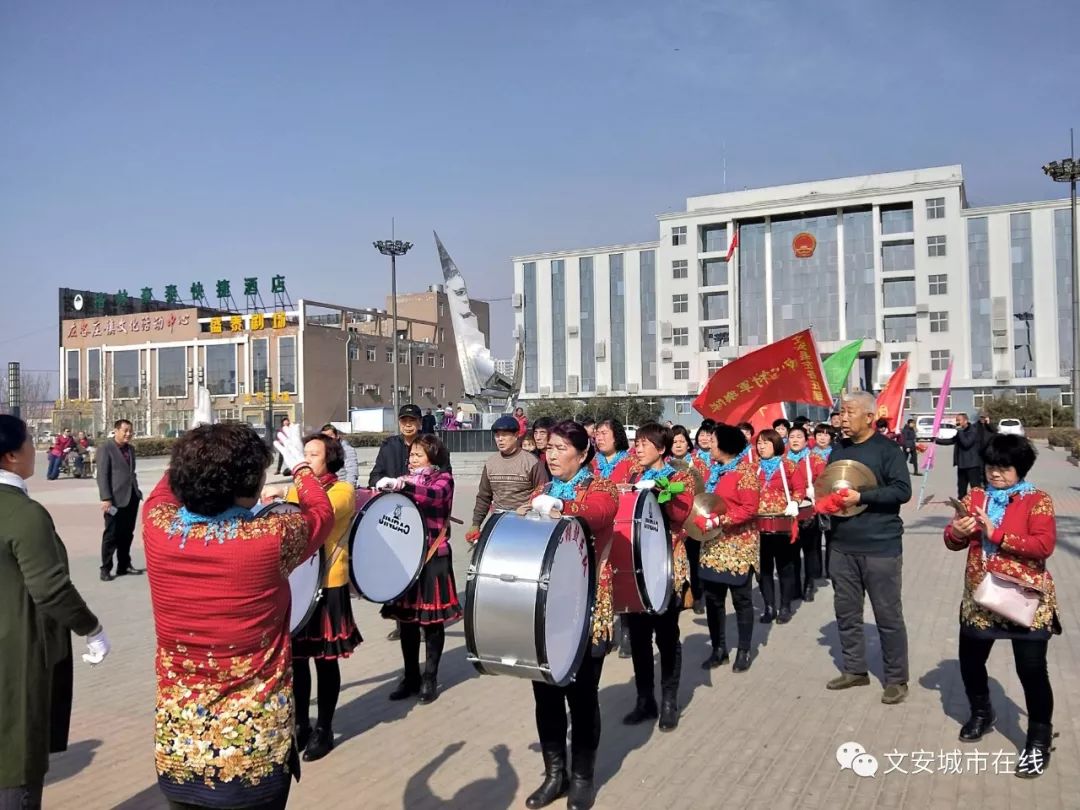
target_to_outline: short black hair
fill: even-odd
[[[1008,434],[995,434],[984,451],[984,463],[986,467],[1015,468],[1020,479],[1024,479],[1035,463],[1037,456],[1037,452],[1033,444],[1025,437]]]
[[[789,431],[789,436],[795,432],[801,433],[806,441],[810,440],[809,439],[809,433],[803,422],[798,424],[793,424]]]
[[[596,425],[597,429],[607,426],[613,433],[616,452],[629,450],[629,443],[624,426],[618,419],[604,419]]]
[[[279,425],[284,426],[285,422],[290,422],[291,425],[291,420],[289,416],[285,415],[286,416],[281,416],[279,421]]]
[[[675,437],[680,435],[684,437],[688,445],[693,446],[693,442],[688,430],[686,427],[680,424],[676,424],[671,428],[672,436],[672,442]]]
[[[830,414],[830,419],[835,416],[841,416],[841,413],[838,411],[832,411]]]
[[[884,428],[888,429],[889,425],[888,419],[884,418],[878,418],[875,422],[875,427],[879,430]]]
[[[585,427],[595,425],[595,419],[586,415],[580,422],[584,428]]]
[[[744,451],[748,443],[746,437],[738,427],[721,423],[713,426],[712,433],[716,447],[721,451],[735,457]]]
[[[782,456],[784,451],[784,445],[783,440],[775,429],[763,429],[756,437],[756,441],[759,442],[763,440],[769,442],[772,446],[776,456]]]
[[[540,417],[533,422],[533,430],[544,430],[550,432],[553,427],[555,427],[556,423],[554,419],[550,417]]]
[[[121,426],[126,425],[133,428],[132,421],[122,418],[114,422],[114,430],[118,430]],[[69,427],[64,429],[70,429]]]
[[[826,423],[819,423],[814,430],[815,435],[820,434],[828,434],[833,437],[834,431],[831,426]]]
[[[344,453],[341,442],[338,438],[329,436],[321,432],[307,435],[303,440],[304,445],[312,441],[319,441],[324,445],[325,451],[325,461],[328,472],[336,474],[344,467]]]
[[[450,463],[450,455],[448,450],[444,443],[437,437],[431,434],[425,434],[417,438],[416,442],[424,451],[429,461],[433,466],[442,470],[446,470]]]
[[[186,432],[177,441],[173,448],[168,473],[170,487],[183,506],[198,515],[215,516],[233,506],[236,498],[257,497],[273,452],[249,425],[242,423],[221,423],[212,425],[202,425]]]
[[[655,422],[648,422],[638,427],[635,440],[640,439],[647,440],[660,450],[661,454],[666,456],[670,454],[674,435],[673,429],[665,427]]]
[[[694,436],[694,440],[693,444],[696,446],[699,441],[699,437],[703,434],[713,435],[717,424],[713,419],[705,419],[699,426]]]
[[[26,423],[19,418],[9,414],[0,414],[0,455],[19,451],[26,442],[28,435]]]
[[[786,429],[790,430],[792,423],[785,418],[781,418],[773,421],[773,430],[781,426],[782,426]]]
[[[804,425],[810,421],[808,417],[804,415],[797,415],[792,421],[792,427],[800,426]]]
[[[596,452],[595,447],[590,440],[583,425],[569,419],[558,423],[550,429],[550,435],[559,437],[570,443],[579,452],[585,452],[586,455],[583,466],[589,465],[594,457]]]
[[[328,431],[332,432],[335,437],[340,437],[341,433],[331,423],[327,423],[320,428],[319,432],[324,434]]]
[[[752,437],[756,432],[753,425],[748,422],[739,422],[736,426],[739,430],[745,432],[749,432]]]

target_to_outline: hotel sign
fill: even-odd
[[[137,315],[99,319],[87,319],[71,323],[66,332],[66,338],[92,338],[132,334],[151,333],[174,333],[177,328],[189,327],[193,317],[188,313],[166,312],[154,315]]]

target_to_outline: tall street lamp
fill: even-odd
[[[1080,371],[1080,266],[1078,266],[1077,247],[1078,240],[1077,225],[1077,181],[1080,176],[1080,166],[1075,157],[1073,132],[1070,128],[1070,157],[1048,163],[1042,167],[1045,174],[1056,182],[1068,182],[1071,186],[1071,240],[1072,328],[1072,353],[1073,357],[1072,376],[1073,428],[1080,428]]]
[[[396,417],[400,407],[399,396],[399,384],[398,329],[398,316],[396,282],[396,257],[404,255],[413,245],[409,242],[394,239],[374,241],[373,245],[381,254],[391,256],[391,288],[392,300],[391,313],[393,321],[392,334],[393,369],[393,409]]]

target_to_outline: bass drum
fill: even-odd
[[[288,578],[291,596],[289,629],[292,634],[305,625],[315,612],[322,595],[322,584],[324,572],[324,560],[323,549],[321,548],[291,572]],[[254,508],[253,512],[255,519],[273,514],[298,513],[300,509],[297,505],[280,500]]]
[[[377,603],[390,602],[403,595],[416,581],[423,566],[427,548],[423,515],[414,502],[402,493],[383,492],[373,495],[359,507],[350,531],[349,544],[350,578],[358,593],[364,598]]]
[[[611,547],[608,559],[612,569],[612,587],[613,609],[615,613],[645,613],[656,614],[664,612],[672,596],[674,569],[672,544],[659,503],[652,491],[631,491],[620,494]]]
[[[570,517],[553,520],[535,515],[524,517],[511,513],[495,513],[485,525],[469,567],[464,621],[467,656],[480,673],[509,675],[564,686],[572,680],[588,650],[596,585],[595,557],[589,532],[583,523]]]

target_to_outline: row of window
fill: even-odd
[[[414,365],[445,368],[445,355],[421,352],[414,352]],[[378,354],[377,347],[368,346],[364,347],[366,362],[378,362]],[[349,359],[358,361],[360,357],[361,346],[354,346],[349,348]],[[398,361],[400,365],[408,365],[409,350],[403,351],[399,350]],[[386,364],[392,364],[394,360],[393,349],[386,349],[384,355]]]

